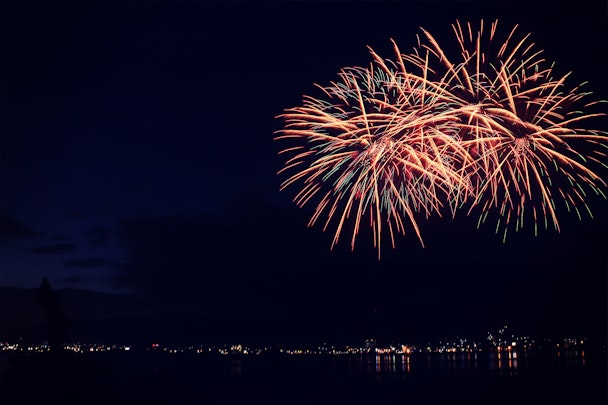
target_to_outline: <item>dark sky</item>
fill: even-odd
[[[54,289],[74,288],[107,293],[128,293],[127,302],[106,308],[106,316],[130,312],[149,315],[190,313],[296,323],[347,330],[377,322],[394,334],[414,335],[414,328],[457,333],[513,321],[529,327],[542,323],[548,331],[605,328],[608,205],[605,199],[589,197],[595,219],[562,217],[562,233],[545,232],[536,238],[517,234],[503,244],[491,225],[476,232],[476,217],[422,221],[425,250],[412,234],[397,239],[397,250],[385,249],[380,263],[365,234],[352,254],[346,238],[330,253],[331,234],[318,227],[305,228],[310,209],[297,210],[291,202],[296,188],[279,193],[280,145],[272,139],[283,123],[275,118],[283,109],[299,105],[303,94],[317,95],[313,83],[328,84],[342,67],[369,64],[368,44],[382,55],[391,56],[391,37],[405,50],[415,47],[419,26],[448,41],[452,40],[451,22],[499,19],[499,29],[519,23],[563,74],[573,70],[571,85],[589,81],[598,98],[608,98],[605,63],[608,16],[606,2],[321,2],[2,2],[1,24],[2,143],[1,148],[1,287],[37,288],[45,275]]]

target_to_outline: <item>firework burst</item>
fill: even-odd
[[[530,41],[530,34],[517,37],[517,26],[507,32],[506,38],[495,48],[498,21],[494,21],[485,32],[483,19],[477,29],[469,23],[464,28],[458,21],[453,27],[460,53],[455,62],[446,55],[435,38],[428,32],[423,30],[426,41],[407,59],[424,72],[430,56],[437,64],[432,77],[454,96],[453,113],[459,117],[461,146],[468,151],[469,157],[462,169],[468,173],[475,190],[472,207],[481,206],[480,224],[495,209],[499,214],[495,232],[502,230],[504,241],[510,228],[519,231],[527,221],[532,222],[535,235],[540,221],[546,230],[550,224],[559,232],[559,210],[574,211],[581,217],[581,207],[591,215],[591,211],[585,202],[587,190],[605,197],[602,191],[606,184],[592,169],[589,162],[604,164],[606,153],[606,132],[582,128],[584,122],[605,114],[583,112],[592,110],[600,102],[586,100],[590,94],[583,92],[581,86],[568,90],[565,85],[569,74],[554,79],[554,70]],[[577,152],[576,145],[586,151],[586,155]]]
[[[336,226],[332,247],[337,243],[347,219],[355,219],[350,243],[353,249],[362,221],[368,220],[374,235],[374,243],[380,256],[381,237],[385,228],[394,247],[395,233],[404,233],[408,222],[423,245],[417,214],[427,216],[434,212],[439,212],[444,200],[457,185],[463,188],[464,180],[455,169],[458,154],[466,152],[455,142],[453,117],[446,113],[447,104],[443,94],[433,83],[407,72],[403,64],[381,59],[371,48],[374,59],[369,68],[345,68],[339,74],[339,80],[327,86],[318,86],[324,95],[323,99],[305,97],[302,106],[289,109],[281,116],[287,124],[276,139],[295,141],[295,145],[285,148],[281,153],[291,155],[281,172],[296,170],[282,185],[281,190],[297,182],[304,185],[293,201],[301,207],[314,199],[316,207],[309,224],[314,225],[323,215],[325,219],[324,230],[335,220]],[[400,54],[395,44],[396,55]]]
[[[446,206],[454,216],[458,208],[468,206],[468,211],[481,206],[480,223],[494,210],[498,211],[497,234],[501,228],[505,239],[509,228],[522,229],[525,217],[531,217],[535,234],[541,221],[547,229],[550,222],[558,232],[560,210],[588,211],[585,188],[603,196],[604,181],[591,169],[591,164],[605,165],[607,137],[605,132],[581,128],[585,122],[604,113],[588,113],[598,102],[585,102],[589,94],[577,87],[568,91],[564,86],[568,75],[555,78],[553,69],[529,41],[529,35],[518,38],[515,26],[497,46],[497,20],[485,32],[483,20],[479,26],[453,24],[460,56],[446,55],[438,41],[426,30],[412,54],[401,53],[393,41],[395,60],[383,59],[369,47],[372,60],[368,67],[342,68],[337,81],[319,87],[323,98],[304,96],[303,105],[285,110],[280,116],[286,123],[275,139],[289,143],[280,153],[286,156],[285,166],[278,173],[289,175],[280,188],[301,185],[294,201],[299,207],[309,204],[315,206],[309,227],[323,219],[325,230],[334,225],[333,249],[348,222],[352,224],[351,245],[352,250],[362,224],[369,222],[379,259],[382,236],[387,233],[394,248],[396,233],[405,234],[408,223],[424,247],[419,218],[441,213]],[[585,155],[574,148],[581,143],[587,143]]]

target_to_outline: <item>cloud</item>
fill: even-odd
[[[290,310],[299,310],[313,306],[320,308],[329,297],[330,288],[322,287],[326,292],[311,291],[316,279],[325,273],[325,280],[334,279],[331,273],[332,260],[321,261],[330,256],[328,239],[307,228],[299,210],[275,207],[260,201],[242,200],[223,215],[206,215],[195,218],[166,217],[162,218],[134,218],[121,221],[117,227],[117,244],[123,248],[124,258],[114,275],[113,280],[115,288],[133,290],[159,305],[169,305],[174,308],[188,309],[195,308],[222,313],[246,313],[257,316],[275,315]],[[311,299],[310,294],[316,294],[316,299]],[[334,296],[343,296],[334,292]]]
[[[27,251],[38,254],[49,254],[47,255],[63,254],[73,252],[76,250],[76,245],[68,243],[61,243],[57,244],[35,247],[27,250]]]
[[[184,299],[188,296],[214,293],[223,289],[227,280],[226,263],[232,256],[224,243],[227,238],[226,229],[210,220],[192,220],[170,217],[172,218],[149,218],[124,220],[119,225],[118,237],[126,255],[126,259],[114,276],[114,284],[120,288],[131,288],[146,296],[159,298],[167,297]]]
[[[72,284],[78,284],[83,283],[89,281],[89,279],[79,276],[68,276],[70,277],[63,278],[62,281]]]
[[[534,264],[536,250],[520,244],[510,248],[495,247],[489,238],[462,238],[462,226],[437,234],[431,226],[426,228],[435,243],[422,250],[415,238],[403,238],[395,251],[388,245],[381,261],[377,260],[368,230],[362,229],[356,250],[351,252],[348,235],[330,252],[332,232],[322,232],[321,226],[306,228],[310,213],[300,209],[280,207],[254,199],[243,199],[221,216],[145,218],[132,218],[120,222],[117,227],[117,244],[123,248],[124,256],[111,279],[115,287],[134,291],[155,310],[164,313],[210,313],[229,318],[235,315],[277,320],[277,328],[298,328],[302,325],[325,325],[312,328],[336,332],[349,329],[380,333],[380,322],[388,333],[396,328],[407,334],[448,331],[466,332],[466,326],[483,325],[505,321],[514,314],[513,298],[504,294],[517,290],[519,300],[530,296],[531,290],[521,282],[543,281],[545,270],[555,272],[554,263]],[[526,313],[527,309],[519,308],[518,317]]]
[[[30,228],[20,222],[13,217],[6,214],[0,215],[0,235],[3,238],[12,238],[16,239],[25,238],[34,238],[42,235],[41,233]]]
[[[66,267],[72,267],[91,268],[108,267],[112,267],[115,265],[114,261],[105,258],[97,257],[90,257],[88,258],[75,259],[67,260],[65,263]]]
[[[110,242],[112,238],[112,231],[104,226],[96,226],[92,228],[87,232],[88,241],[90,245],[96,247],[102,247],[109,246]]]

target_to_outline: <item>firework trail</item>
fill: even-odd
[[[568,75],[554,80],[552,69],[528,41],[529,35],[516,40],[516,26],[498,48],[494,49],[497,21],[484,33],[483,20],[476,32],[469,23],[464,29],[458,22],[453,26],[460,52],[459,56],[446,55],[435,38],[427,30],[412,54],[401,53],[393,41],[395,60],[383,59],[369,47],[372,61],[368,67],[343,68],[338,81],[319,87],[324,98],[304,97],[302,106],[287,109],[280,116],[286,123],[275,139],[290,143],[280,153],[288,156],[280,174],[292,172],[282,184],[281,189],[299,184],[301,188],[293,200],[299,207],[312,203],[315,207],[309,226],[324,218],[324,232],[334,223],[333,249],[348,222],[352,227],[351,250],[364,220],[373,230],[373,242],[380,258],[382,236],[386,231],[394,249],[396,232],[404,235],[408,222],[424,247],[418,218],[441,213],[446,206],[454,216],[460,206],[481,207],[480,223],[495,209],[499,212],[496,232],[503,228],[503,240],[512,224],[517,231],[523,227],[524,213],[531,215],[536,233],[538,221],[550,222],[559,231],[557,200],[580,215],[580,204],[590,213],[585,201],[584,185],[600,195],[605,182],[589,167],[588,162],[603,164],[608,137],[602,131],[580,129],[581,122],[602,115],[581,113],[597,103],[583,101],[589,95],[576,88],[566,92],[564,83]],[[588,142],[591,151],[585,157],[573,148],[575,142]]]

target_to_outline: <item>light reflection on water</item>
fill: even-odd
[[[373,354],[339,357],[334,362],[344,364],[348,372],[383,375],[406,375],[413,372],[460,371],[487,371],[506,376],[518,376],[518,371],[532,367],[586,367],[585,350],[570,350],[547,353],[537,353],[525,351],[482,352],[445,353],[385,354]]]

